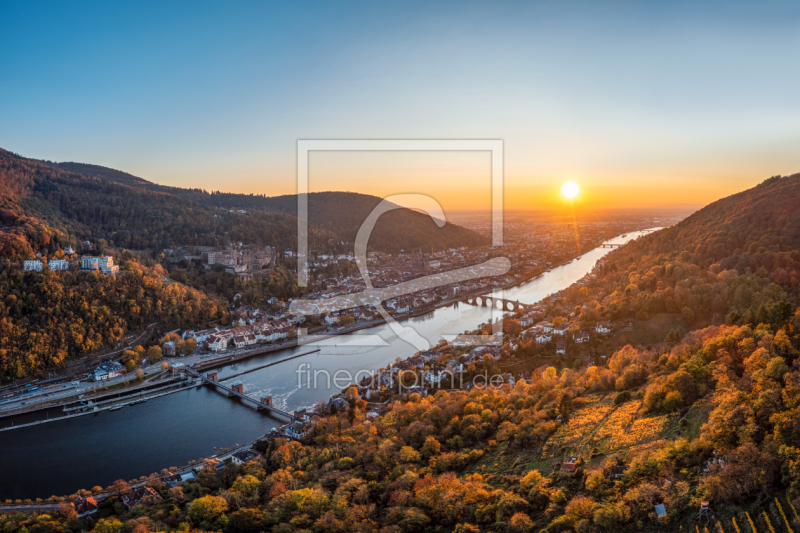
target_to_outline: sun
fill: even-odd
[[[561,189],[561,193],[567,198],[571,199],[576,197],[579,193],[579,188],[577,184],[572,181],[564,183]]]

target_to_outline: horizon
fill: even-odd
[[[295,145],[300,138],[461,138],[503,139],[505,146],[505,208],[559,207],[561,184],[573,180],[581,186],[578,201],[588,208],[695,208],[756,185],[770,176],[799,173],[800,105],[792,89],[800,79],[800,67],[792,58],[800,43],[797,23],[800,7],[784,1],[759,6],[679,3],[668,6],[631,5],[470,4],[468,9],[452,10],[453,4],[372,5],[358,2],[335,7],[313,2],[313,11],[294,4],[215,6],[208,3],[187,11],[182,4],[93,8],[56,5],[44,12],[23,4],[3,4],[0,57],[15,76],[0,84],[5,119],[0,126],[0,145],[30,158],[88,163],[121,170],[159,184],[274,196],[295,193]],[[448,210],[488,209],[488,155],[461,153],[400,157],[390,154],[312,154],[311,190],[351,190],[379,196],[408,192],[431,194]],[[780,64],[780,82],[767,74]]]

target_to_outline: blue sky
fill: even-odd
[[[770,175],[800,172],[800,3],[577,3],[447,2],[127,3],[26,3],[0,1],[0,147],[34,158],[93,163],[118,168],[160,183],[269,194],[294,192],[295,146],[297,138],[499,138],[505,140],[507,189],[514,198],[543,198],[567,179],[577,180],[599,202],[619,198],[641,203],[703,203],[759,182]],[[326,182],[320,168],[320,188],[348,189],[347,173],[333,164]],[[391,191],[393,176],[376,173],[374,192]],[[686,200],[690,185],[696,193]]]

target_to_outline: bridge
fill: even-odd
[[[600,245],[599,248],[616,248],[622,246],[622,244],[614,243],[604,243]]]
[[[285,419],[291,422],[295,421],[295,416],[279,409],[272,405],[272,397],[270,396],[258,400],[244,394],[243,384],[240,382],[231,384],[230,387],[219,382],[217,372],[210,372],[208,376],[204,376],[191,368],[186,368],[187,372],[191,375],[202,380],[205,384],[213,386],[226,393],[228,397],[235,397],[255,405],[258,410],[265,410],[273,417],[279,419]]]
[[[499,310],[515,311],[519,309],[526,309],[532,306],[528,304],[521,303],[517,300],[513,300],[498,298],[494,298],[490,296],[482,295],[484,296],[469,296],[460,301],[464,303],[484,307],[494,307]]]

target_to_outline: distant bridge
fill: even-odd
[[[614,243],[604,243],[600,245],[599,248],[614,248],[622,246],[622,244]]]
[[[520,309],[524,310],[530,307],[532,305],[521,303],[517,300],[512,300],[500,298],[496,298],[483,295],[485,296],[469,296],[460,301],[464,303],[477,306],[486,307],[494,307],[499,310],[515,311]]]
[[[234,384],[230,387],[219,382],[217,376],[217,372],[211,372],[208,376],[204,376],[193,369],[187,367],[187,372],[193,376],[200,379],[207,384],[227,393],[228,397],[235,397],[255,405],[258,410],[265,410],[274,417],[280,419],[287,419],[291,422],[295,420],[295,416],[272,406],[272,398],[271,396],[257,400],[243,393],[243,385],[240,383]]]

